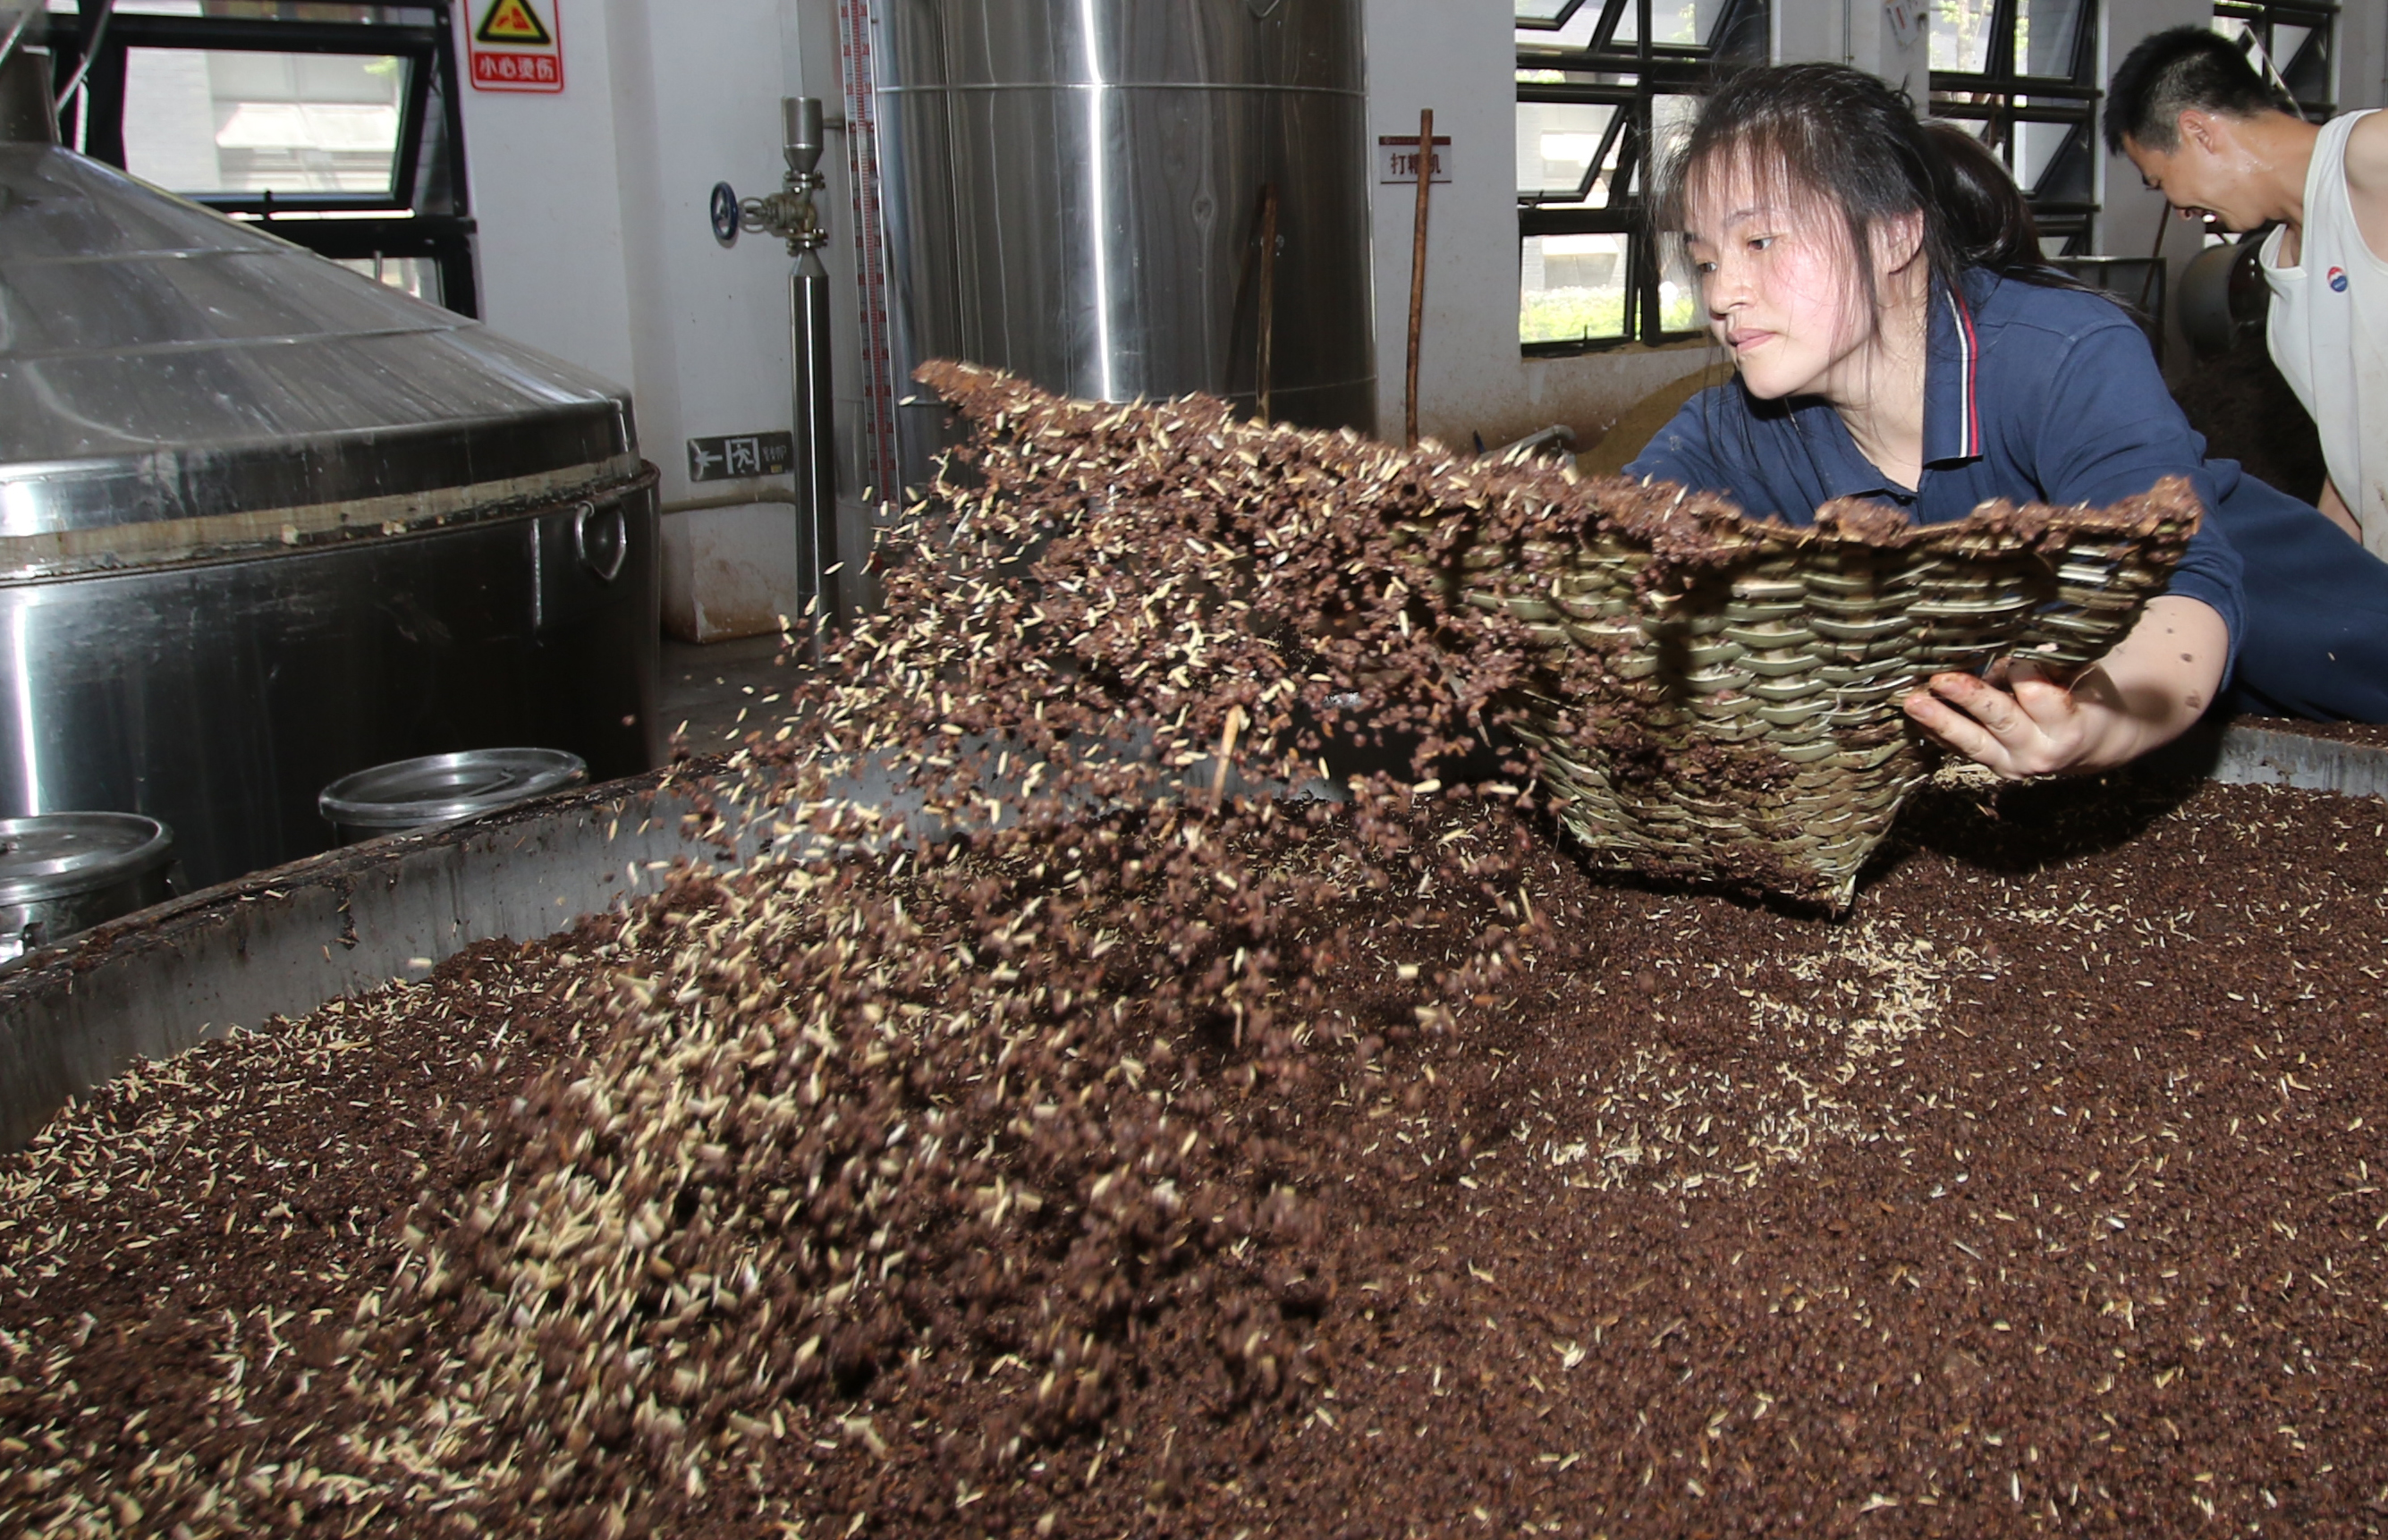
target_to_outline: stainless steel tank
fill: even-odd
[[[348,771],[419,755],[527,742],[578,754],[600,779],[641,770],[660,758],[655,476],[639,458],[627,395],[593,376],[51,144],[0,142],[0,815],[107,809],[148,813],[173,827],[189,877],[202,885],[331,846],[315,795]]]
[[[877,98],[894,353],[902,375],[926,358],[947,355],[1003,367],[1056,390],[1108,401],[1204,391],[1255,404],[1264,287],[1273,289],[1268,343],[1271,416],[1309,426],[1373,427],[1376,397],[1362,0],[878,0]],[[935,408],[918,404],[897,414],[905,477],[917,483],[940,439]],[[1261,249],[1273,192],[1276,250]]]

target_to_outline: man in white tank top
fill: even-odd
[[[2262,248],[2260,264],[2271,292],[2268,350],[2316,423],[2329,473],[2318,501],[2320,509],[2375,554],[2388,558],[2388,112],[2352,112],[2318,128],[2305,121],[2257,74],[2235,43],[2204,28],[2184,27],[2150,36],[2130,51],[2110,83],[2106,135],[2110,148],[2128,155],[2146,182],[2189,219],[2211,214],[2234,233],[2276,225]]]

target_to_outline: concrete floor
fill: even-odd
[[[665,722],[667,733],[685,728],[690,749],[697,753],[720,752],[766,721],[776,723],[778,702],[766,702],[763,696],[784,695],[793,676],[792,666],[776,663],[781,645],[778,635],[767,635],[701,645],[666,639],[663,656]]]

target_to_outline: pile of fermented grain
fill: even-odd
[[[494,1121],[466,1119],[457,1186],[427,1182],[394,1259],[366,1238],[320,1275],[345,1309],[312,1311],[297,1389],[275,1383],[270,1402],[309,1408],[305,1436],[273,1461],[222,1457],[264,1413],[241,1359],[210,1408],[107,1449],[72,1437],[91,1404],[71,1366],[90,1345],[89,1317],[44,1317],[6,1351],[10,1457],[36,1462],[0,1480],[0,1514],[53,1526],[232,1534],[283,1521],[340,1529],[383,1521],[614,1535],[747,1476],[746,1443],[785,1432],[784,1409],[852,1393],[928,1349],[923,1330],[992,1334],[1041,1377],[1015,1418],[978,1431],[968,1467],[991,1481],[1056,1437],[1100,1424],[1124,1353],[1199,1297],[1198,1333],[1227,1375],[1226,1404],[1306,1379],[1303,1285],[1272,1254],[1311,1224],[1270,1120],[1226,1116],[1216,1092],[1305,1077],[1318,974],[1359,946],[1337,923],[1349,902],[1397,895],[1441,959],[1403,967],[1389,1010],[1403,1031],[1443,1032],[1519,961],[1537,921],[1519,901],[1517,862],[1536,836],[1498,805],[1516,786],[1428,817],[1426,767],[1462,747],[1471,712],[1517,674],[1505,620],[1472,622],[1485,647],[1455,653],[1417,632],[1381,526],[1325,515],[1297,437],[1235,435],[1254,473],[1238,488],[1194,486],[1157,461],[1147,484],[958,490],[896,547],[885,615],[863,623],[758,757],[774,765],[743,789],[775,802],[792,849],[843,856],[675,885],[579,960],[560,1060]],[[1353,781],[1348,807],[1229,795],[1227,770],[1280,786],[1302,778],[1341,717],[1366,721],[1349,740],[1419,769]],[[55,1224],[93,1197],[80,1145],[26,1176],[20,1196]],[[887,841],[885,814],[840,795],[863,773],[956,837],[934,849]],[[1386,456],[1383,495],[1414,503],[1445,464]],[[1083,406],[1085,439],[1147,431],[1148,413]],[[1221,769],[1180,801],[1153,798],[1206,754]],[[371,1025],[394,1037],[413,1030],[405,996],[375,1002]],[[184,1157],[217,1132],[201,1114],[183,1132]],[[1293,616],[1329,621],[1295,641]]]
[[[1083,406],[1045,465],[992,456],[894,553],[885,614],[859,627],[743,789],[775,798],[794,860],[725,880],[685,876],[624,920],[528,960],[490,961],[296,1028],[309,1069],[273,1069],[281,1143],[242,1158],[243,1076],[273,1068],[254,1038],[116,1089],[9,1172],[11,1214],[0,1225],[0,1524],[66,1533],[765,1533],[1035,1526],[1078,1493],[1089,1524],[1251,1498],[1168,1441],[1264,1450],[1271,1419],[1335,1428],[1333,1332],[1384,1279],[1374,1230],[1320,1217],[1384,1143],[1457,1203],[1506,1125],[1482,1066],[1452,1054],[1567,978],[1535,894],[1584,891],[1513,780],[1443,795],[1431,771],[1478,741],[1476,717],[1525,667],[1515,621],[1439,608],[1404,588],[1384,524],[1320,515],[1319,462],[1294,435],[1222,434],[1255,474],[1211,486],[1167,461],[1173,435],[1204,416]],[[1488,518],[1536,517],[1557,474],[1372,452],[1384,501],[1406,507],[1508,488]],[[1299,782],[1337,736],[1410,768],[1360,782],[1345,805],[1231,795],[1225,765],[1264,784]],[[1792,1136],[1637,1110],[1632,1088],[1596,1118],[1634,1117],[1634,1160],[1669,1140],[1713,1164]],[[442,1039],[452,1009],[528,1058],[491,1063],[492,1043],[342,1077],[341,1064]],[[1052,465],[1115,433],[1155,456],[1147,479],[1055,480]],[[927,846],[842,795],[858,776],[960,838]],[[1634,515],[1692,548],[1717,511],[1654,494]],[[1121,1398],[1164,1389],[1188,1407],[1160,1431],[1117,1420]],[[1369,1077],[1397,1050],[1416,1078],[1398,1097]],[[329,1195],[334,1180],[414,1202]]]

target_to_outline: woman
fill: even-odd
[[[1743,73],[1708,98],[1667,181],[1658,210],[1696,267],[1712,330],[1734,358],[1738,380],[1696,397],[1627,469],[1631,475],[1725,493],[1749,513],[1811,523],[1815,507],[1840,495],[1890,501],[1925,523],[1959,519],[1987,499],[2102,506],[2148,490],[2164,476],[2189,477],[2209,513],[2163,594],[2107,657],[2063,681],[2020,659],[1989,678],[1941,673],[1904,703],[1910,718],[1940,742],[2010,778],[2110,768],[2170,740],[2196,720],[2229,684],[2235,707],[2367,720],[2388,719],[2388,569],[2310,507],[2202,454],[2204,446],[2167,395],[2142,334],[2120,308],[2045,268],[2029,211],[2001,167],[1961,129],[1919,122],[1903,95],[1861,70],[1809,63]]]

